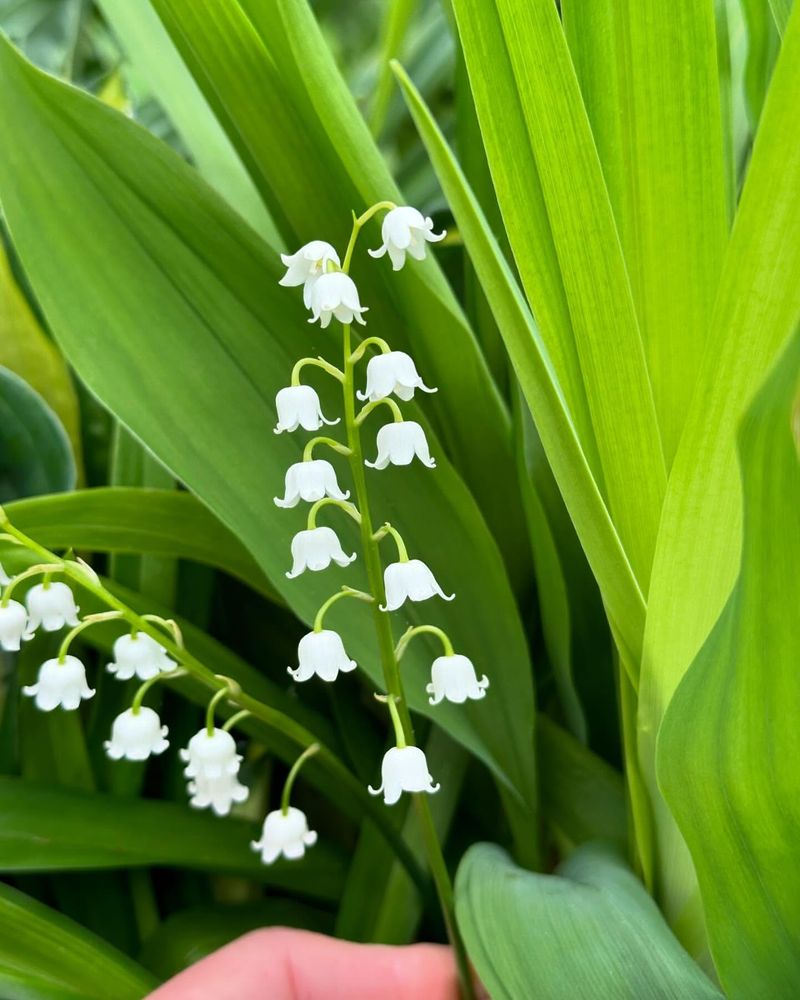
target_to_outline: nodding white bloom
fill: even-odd
[[[113,721],[111,739],[104,742],[104,747],[109,757],[114,760],[126,759],[132,761],[141,761],[146,759],[152,754],[161,754],[169,745],[166,738],[168,731],[167,727],[162,725],[159,716],[153,709],[141,706],[137,712],[132,707],[118,715]]]
[[[378,259],[388,252],[395,272],[404,266],[406,253],[410,254],[416,261],[425,259],[426,242],[438,242],[444,238],[446,230],[439,234],[433,234],[433,220],[429,217],[425,217],[415,208],[408,206],[401,206],[390,210],[383,219],[382,228],[383,245],[375,250],[368,250],[371,256]]]
[[[395,611],[407,600],[415,602],[423,601],[437,595],[447,601],[453,600],[455,595],[446,596],[428,566],[420,560],[412,559],[402,562],[398,562],[388,565],[384,572],[384,582],[386,594],[386,605],[381,607],[381,611]]]
[[[490,682],[484,674],[478,681],[474,666],[469,657],[459,654],[441,656],[435,659],[432,665],[432,680],[426,687],[426,691],[430,696],[429,701],[432,706],[444,700],[460,704],[469,699],[478,700],[484,698]]]
[[[300,531],[294,537],[291,544],[291,552],[293,559],[292,569],[285,575],[292,580],[307,569],[314,572],[326,569],[332,561],[344,568],[357,558],[354,552],[350,557],[345,553],[334,530],[329,527],[324,526]]]
[[[340,265],[340,259],[334,247],[325,241],[315,240],[306,244],[295,253],[291,255],[281,254],[282,263],[288,268],[286,274],[280,279],[279,284],[286,287],[295,287],[303,284],[303,298],[305,307],[309,309],[311,289],[318,278],[326,272],[328,263],[333,262],[338,269]]]
[[[339,419],[327,420],[322,413],[318,395],[313,387],[306,385],[284,387],[276,394],[276,407],[279,420],[273,432],[279,434],[285,431],[292,432],[301,426],[308,431],[316,431],[324,424],[331,426],[338,423]]]
[[[343,491],[339,488],[335,470],[331,463],[323,459],[316,459],[292,464],[287,471],[285,477],[285,498],[274,498],[275,505],[282,508],[294,508],[300,500],[315,502],[327,496],[335,499],[344,500],[350,497],[349,491]]]
[[[229,813],[234,803],[243,803],[249,796],[249,788],[239,782],[236,775],[226,775],[216,778],[198,777],[188,783],[187,790],[190,796],[190,805],[194,808],[206,808],[210,807],[217,816],[223,816]]]
[[[315,280],[311,289],[309,307],[312,312],[311,324],[319,320],[322,328],[327,328],[333,315],[342,324],[350,324],[354,320],[362,325],[366,325],[360,314],[368,311],[368,307],[361,307],[356,285],[350,277],[342,272],[336,271],[324,274]]]
[[[309,830],[306,816],[302,811],[290,805],[285,815],[280,809],[268,813],[265,819],[260,840],[251,842],[252,849],[261,853],[261,860],[266,864],[271,864],[281,855],[290,860],[300,859],[304,856],[306,848],[312,847],[317,841],[317,832]]]
[[[36,684],[21,688],[24,695],[34,697],[37,708],[43,711],[50,711],[60,706],[67,710],[74,710],[78,708],[82,699],[90,699],[96,692],[87,685],[85,668],[79,659],[71,655],[67,655],[62,663],[56,658],[45,661],[40,668]]]
[[[4,586],[11,582],[11,578],[7,574],[2,564],[0,562],[0,586]]]
[[[114,674],[120,680],[127,680],[136,676],[144,681],[160,673],[169,672],[175,668],[176,664],[169,656],[166,649],[150,636],[144,633],[124,634],[115,641],[113,647],[114,661],[107,665],[108,672]]]
[[[78,624],[78,614],[79,610],[70,587],[62,582],[51,582],[47,584],[38,584],[30,588],[26,596],[26,601],[29,617],[29,630],[34,631],[41,625],[46,632],[58,631],[67,624],[73,627]]]
[[[33,635],[28,626],[28,616],[24,605],[11,599],[5,607],[0,606],[0,648],[9,651],[19,651],[21,639],[30,639]]]
[[[435,784],[428,770],[427,760],[423,751],[415,746],[389,748],[384,757],[382,763],[382,784],[377,790],[368,785],[369,792],[373,795],[383,794],[385,805],[392,805],[398,801],[402,792],[419,792],[436,793],[440,787],[439,783]]]
[[[247,788],[238,782],[238,774],[241,758],[237,753],[233,736],[225,730],[215,728],[210,736],[204,727],[192,737],[186,749],[180,750],[180,758],[188,764],[184,770],[185,777],[192,779],[187,787],[192,807],[206,809],[209,805],[218,816],[228,814],[233,803],[244,801],[249,793]]]
[[[408,466],[416,455],[427,468],[436,468],[436,461],[431,458],[425,432],[419,423],[412,421],[387,423],[379,429],[376,439],[378,454],[374,463],[364,461],[368,467],[383,470],[391,463],[396,466]]]
[[[435,393],[437,389],[427,387],[418,373],[414,361],[407,353],[400,351],[392,351],[372,357],[367,366],[365,393],[358,391],[357,395],[360,400],[376,401],[388,397],[393,393],[404,402],[413,398],[416,389],[429,393]]]
[[[191,738],[187,747],[180,750],[180,758],[188,764],[184,770],[185,776],[191,778],[215,779],[227,776],[234,776],[238,773],[241,757],[237,754],[235,740],[229,732],[215,728],[210,736],[204,726]]]
[[[287,667],[288,671],[296,682],[305,682],[315,675],[328,682],[334,681],[340,672],[350,672],[356,668],[356,662],[348,657],[341,637],[337,632],[325,629],[313,631],[303,636],[298,645],[298,669]]]

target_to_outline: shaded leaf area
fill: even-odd
[[[21,378],[7,369],[0,368],[0,504],[20,497],[71,489],[75,486],[75,464],[69,440],[56,415],[38,394]]]
[[[268,582],[258,565],[239,540],[192,494],[159,489],[109,487],[34,498],[6,505],[6,511],[13,524],[40,544],[52,549],[74,548],[96,552],[142,554],[191,560],[220,569],[241,580],[266,597],[284,603]]]
[[[285,469],[302,455],[296,435],[272,436],[274,392],[286,383],[297,356],[330,353],[331,333],[304,323],[298,297],[276,286],[280,268],[273,254],[179,158],[121,115],[35,71],[5,43],[0,50],[0,109],[10,128],[24,128],[29,141],[13,146],[0,163],[0,193],[17,247],[53,330],[81,376],[127,426],[228,525],[248,548],[292,609],[309,624],[321,602],[344,582],[363,587],[360,568],[305,576],[299,584],[286,581],[291,536],[303,525],[305,510],[276,511],[270,498],[280,493]],[[431,436],[439,462],[435,472],[419,468],[374,473],[370,481],[377,517],[391,519],[406,537],[410,553],[428,559],[444,587],[459,592],[454,603],[413,607],[408,622],[433,612],[461,650],[492,671],[492,693],[481,705],[430,707],[424,691],[435,646],[421,640],[403,663],[410,703],[479,755],[501,781],[517,790],[509,799],[522,827],[529,832],[534,801],[533,691],[526,642],[501,557],[474,500]],[[380,682],[376,645],[366,609],[339,606],[334,620],[349,638],[349,650],[376,683]],[[346,549],[357,548],[355,527],[335,521]],[[333,414],[338,407],[329,395],[324,405]],[[83,255],[74,255],[75,239],[82,239]]]
[[[71,920],[8,886],[0,884],[0,991],[5,1000],[139,1000],[157,985],[152,976],[131,960]]]
[[[533,995],[542,1000],[596,1000],[600,997],[620,1000],[698,1000],[722,997],[674,937],[644,887],[611,848],[595,843],[580,848],[551,875],[534,875],[515,866],[506,853],[493,845],[480,844],[470,848],[459,868],[456,884],[457,915],[471,960],[493,1000],[515,1000]]]
[[[796,997],[800,983],[800,881],[796,861],[800,822],[795,764],[800,758],[797,616],[785,611],[800,608],[800,422],[800,335],[796,335],[749,409],[739,437],[744,499],[744,525],[741,568],[738,581],[712,633],[693,662],[670,703],[658,741],[658,773],[664,793],[691,850],[700,881],[711,947],[721,980],[731,998],[766,996],[780,1000]]]

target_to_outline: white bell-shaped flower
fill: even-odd
[[[187,765],[184,770],[185,776],[189,778],[214,780],[226,776],[236,776],[242,757],[237,754],[235,740],[230,733],[222,729],[215,728],[210,735],[204,727],[191,738],[187,747],[180,750],[180,757]]]
[[[381,611],[395,611],[407,600],[414,602],[424,601],[437,595],[447,601],[453,600],[455,595],[445,595],[428,566],[420,560],[412,559],[387,565],[384,573],[384,583],[386,595],[386,605],[381,607]]]
[[[96,692],[89,687],[86,678],[85,667],[79,659],[71,655],[67,655],[62,663],[56,658],[45,661],[40,668],[36,684],[21,688],[24,695],[33,697],[37,708],[43,711],[50,711],[60,706],[67,710],[74,710],[78,708],[82,699],[90,699]]]
[[[305,307],[309,309],[311,289],[318,278],[327,271],[328,262],[333,262],[338,269],[340,265],[340,259],[334,247],[325,241],[315,240],[306,244],[295,253],[291,255],[281,254],[282,263],[288,268],[286,274],[280,279],[279,284],[286,287],[295,287],[303,284],[303,298]]]
[[[73,627],[78,624],[78,609],[71,588],[63,582],[50,582],[32,586],[25,597],[29,618],[29,630],[34,631],[41,625],[45,631],[50,632],[63,628],[65,624]]]
[[[371,256],[378,259],[388,252],[394,271],[400,270],[404,266],[406,253],[410,254],[414,259],[421,260],[425,259],[426,242],[438,242],[444,238],[446,230],[439,234],[433,234],[433,220],[429,217],[425,217],[415,208],[408,206],[400,206],[389,211],[383,219],[382,228],[383,245],[375,250],[368,250]]]
[[[279,434],[285,431],[294,432],[299,426],[308,431],[316,431],[324,424],[331,426],[338,423],[339,419],[327,420],[322,413],[319,397],[315,389],[307,384],[282,388],[276,395],[276,408],[278,416],[278,422],[273,432]]]
[[[187,790],[190,796],[190,805],[194,808],[202,809],[210,807],[217,816],[223,816],[229,813],[234,803],[243,803],[249,796],[249,788],[239,782],[236,774],[224,774],[215,778],[199,776],[188,783]]]
[[[392,351],[371,357],[367,366],[365,393],[358,391],[357,395],[360,400],[376,401],[388,397],[393,393],[404,402],[413,398],[416,389],[429,393],[435,393],[437,389],[427,387],[418,373],[414,361],[407,353],[400,351]]]
[[[162,724],[158,715],[152,708],[140,707],[136,712],[132,707],[118,715],[113,721],[111,739],[104,741],[104,747],[109,757],[113,760],[125,759],[132,761],[141,761],[146,759],[152,754],[161,754],[169,745],[167,740],[168,728]]]
[[[402,792],[419,792],[436,793],[440,787],[439,783],[435,784],[429,772],[425,754],[420,748],[412,746],[390,748],[384,756],[382,763],[382,784],[377,790],[368,785],[369,792],[373,795],[383,794],[385,805],[392,805],[398,801]]]
[[[403,421],[385,424],[378,431],[376,438],[378,454],[374,463],[364,461],[368,467],[383,470],[390,464],[397,466],[408,466],[416,455],[427,468],[436,468],[436,462],[431,457],[425,433],[420,424],[414,421]]]
[[[290,805],[285,814],[279,809],[268,813],[264,821],[261,839],[251,843],[252,848],[261,854],[262,861],[266,864],[271,864],[281,855],[290,860],[300,859],[304,856],[306,848],[312,847],[317,841],[317,832],[309,830],[306,816],[302,811]]]
[[[430,696],[429,701],[431,705],[439,704],[443,699],[460,705],[469,699],[478,700],[484,698],[490,682],[484,674],[479,681],[473,664],[468,657],[460,654],[442,655],[435,659],[432,665],[432,680],[426,687],[426,691]]]
[[[322,459],[315,459],[292,464],[285,475],[285,498],[274,498],[275,505],[282,508],[294,508],[300,500],[315,502],[325,497],[341,500],[349,499],[350,491],[342,491],[338,484],[335,469],[329,461]]]
[[[306,569],[315,572],[328,568],[332,561],[344,568],[357,558],[355,553],[349,556],[345,553],[334,530],[326,526],[299,531],[294,537],[291,544],[291,552],[293,559],[292,569],[285,575],[290,579],[297,577]]]
[[[298,669],[286,668],[296,682],[305,682],[315,675],[328,682],[334,682],[340,672],[350,672],[356,668],[356,662],[348,657],[341,637],[337,632],[325,629],[308,633],[302,637],[298,645]]]
[[[146,633],[139,633],[135,635],[125,634],[116,639],[113,646],[114,661],[107,665],[107,670],[121,680],[128,680],[135,677],[145,680],[174,669],[177,665],[169,656],[166,649]]]
[[[28,629],[28,615],[24,606],[16,601],[10,599],[6,606],[0,606],[0,648],[9,651],[19,651],[21,639],[31,639],[34,633]]]
[[[369,310],[361,306],[356,285],[349,276],[338,270],[324,274],[315,280],[310,292],[310,300],[309,307],[312,312],[311,324],[319,320],[322,328],[326,328],[333,316],[343,324],[350,324],[354,320],[363,325],[365,324],[361,314]]]

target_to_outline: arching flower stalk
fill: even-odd
[[[345,651],[346,643],[336,631],[321,628],[322,615],[343,596],[360,596],[370,602],[379,648],[394,740],[383,759],[381,786],[368,791],[383,795],[387,806],[397,802],[404,791],[414,795],[443,912],[461,967],[464,996],[473,996],[465,955],[454,919],[452,889],[426,799],[440,788],[429,771],[423,750],[417,746],[398,659],[414,634],[434,630],[446,644],[445,655],[434,662],[428,692],[434,705],[445,699],[457,703],[483,697],[489,682],[484,676],[479,682],[468,657],[454,654],[449,637],[431,625],[406,633],[396,653],[390,614],[409,602],[421,602],[436,597],[449,601],[456,595],[445,593],[428,565],[416,556],[411,559],[399,530],[389,522],[376,529],[370,508],[365,466],[380,474],[391,465],[405,467],[416,461],[433,471],[436,466],[423,425],[406,419],[398,402],[409,402],[417,390],[432,393],[409,354],[392,348],[383,338],[370,336],[356,346],[351,341],[351,323],[367,324],[358,291],[348,272],[361,228],[379,212],[385,212],[382,229],[383,243],[371,256],[389,255],[394,271],[404,267],[407,255],[419,261],[425,257],[427,243],[441,240],[445,234],[433,234],[433,222],[411,207],[381,201],[356,218],[341,265],[338,253],[328,244],[316,240],[283,261],[293,268],[291,283],[300,285],[309,247],[315,247],[313,286],[303,301],[324,329],[335,318],[342,324],[342,368],[320,358],[303,358],[295,364],[290,385],[277,393],[278,426],[281,430],[318,429],[321,414],[315,390],[302,397],[300,374],[307,366],[324,372],[341,384],[343,395],[343,439],[313,439],[304,450],[302,462],[293,464],[287,472],[284,498],[275,501],[279,507],[295,506],[302,499],[313,503],[306,528],[295,535],[291,545],[293,568],[287,575],[296,578],[303,569],[321,570],[336,561],[341,567],[349,562],[333,529],[316,527],[316,516],[322,505],[333,505],[344,511],[360,526],[361,552],[370,591],[365,596],[345,588],[323,604],[312,632],[302,638],[298,651],[298,668],[288,670],[299,683],[316,676],[329,682],[356,667]],[[311,458],[318,442],[348,461],[353,495],[342,490],[332,463]],[[375,461],[365,460],[361,434],[368,417],[370,428],[381,414],[386,417],[375,432]],[[279,826],[266,826],[261,843],[277,854]],[[385,565],[379,548],[385,539],[396,548],[396,559]],[[366,360],[365,386],[356,393],[356,370]],[[294,850],[305,823],[298,818],[292,830]],[[266,819],[277,825],[274,813]],[[324,262],[319,248],[327,248]]]

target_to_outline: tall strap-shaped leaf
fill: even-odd
[[[549,258],[547,272],[554,280],[547,286],[533,273],[526,282],[526,291],[570,405],[577,394],[577,375],[567,356],[574,349],[597,445],[608,506],[642,589],[646,592],[666,479],[661,443],[649,379],[625,264],[592,134],[555,5],[549,0],[453,0],[459,30],[500,205],[515,258],[523,276],[534,254]],[[551,304],[558,302],[555,272],[559,271],[575,346],[570,347],[563,305],[555,319],[550,313]],[[511,169],[521,172],[525,182],[506,183]],[[581,412],[575,409],[576,426],[581,430]],[[589,456],[593,451],[584,433],[583,442]],[[541,230],[549,221],[549,235]]]
[[[800,872],[796,860],[800,835],[800,804],[797,793],[797,762],[800,758],[800,684],[798,680],[798,616],[800,593],[800,332],[771,374],[749,412],[740,437],[744,503],[744,525],[741,570],[737,584],[717,624],[680,685],[668,709],[659,740],[658,769],[664,793],[685,836],[697,868],[714,959],[727,995],[736,1000],[761,996],[789,1000],[800,992]]]
[[[721,268],[728,228],[713,0],[680,0],[667,4],[626,0],[610,3],[563,0],[564,25],[586,105],[620,235],[642,333],[667,462],[672,461],[688,409],[704,347]]]
[[[657,732],[674,690],[714,624],[732,588],[739,562],[741,533],[741,494],[735,452],[735,428],[770,364],[800,318],[800,146],[786,139],[800,132],[800,16],[796,7],[789,23],[755,143],[753,157],[727,253],[706,352],[683,435],[672,470],[661,524],[651,586],[639,702],[640,755],[658,806],[658,794],[653,765]],[[659,829],[664,895],[669,914],[676,919],[696,885],[685,849],[666,808],[660,807]]]

